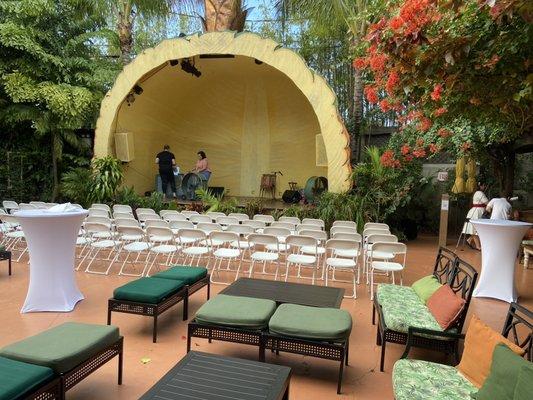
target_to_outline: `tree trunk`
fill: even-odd
[[[52,164],[52,176],[53,180],[52,197],[50,201],[55,202],[58,196],[59,190],[58,168],[57,151],[57,140],[59,140],[57,133],[51,133],[51,142]]]
[[[239,32],[243,31],[247,14],[247,10],[242,8],[242,1],[238,0],[204,0],[205,15],[203,21],[205,31],[208,32],[230,30],[234,30]]]
[[[118,13],[117,31],[118,35],[120,51],[121,55],[121,61],[123,65],[128,64],[131,60],[131,55],[133,44],[133,37],[132,33],[133,25],[133,21],[131,17],[131,8],[128,2],[124,2],[123,7]]]

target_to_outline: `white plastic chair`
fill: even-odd
[[[142,214],[152,214],[157,215],[157,214],[154,209],[148,208],[137,208],[136,211],[137,214],[141,213]]]
[[[193,222],[194,224],[203,223],[212,223],[212,219],[210,216],[203,214],[199,214],[197,215],[192,215],[189,217],[189,221]]]
[[[154,213],[137,213],[137,219],[142,223],[140,224],[144,224],[149,220],[156,221],[161,220],[160,216]]]
[[[39,209],[46,209],[47,207],[46,203],[42,201],[30,201],[29,205],[30,204],[38,208]]]
[[[193,223],[187,220],[184,221],[180,220],[171,220],[170,222],[169,220],[169,225],[174,235],[177,235],[179,230],[182,229],[193,229],[195,228]]]
[[[113,212],[113,219],[134,219],[134,217],[132,213],[124,212]]]
[[[216,223],[217,223],[224,227],[231,225],[238,225],[239,223],[239,219],[235,217],[231,216],[220,216],[216,218]]]
[[[318,255],[316,251],[318,247],[318,240],[310,236],[303,236],[291,235],[286,238],[286,244],[288,247],[287,252],[285,281],[287,281],[289,276],[290,270],[293,265],[298,267],[297,276],[305,279],[307,278],[301,276],[301,267],[307,267],[312,269],[312,284],[315,284],[316,274],[318,267]],[[315,249],[314,254],[304,254],[301,248]]]
[[[239,223],[241,223],[244,221],[249,220],[249,216],[247,214],[241,213],[231,213],[227,215],[230,217],[234,217],[238,219]]]
[[[266,263],[276,263],[276,271],[274,275],[274,279],[277,280],[279,274],[280,262],[280,257],[279,242],[276,236],[272,235],[260,234],[255,233],[248,236],[248,240],[249,246],[252,250],[250,257],[251,262],[248,274],[249,278],[253,276],[254,263],[259,262],[263,264],[263,271],[266,271]],[[272,248],[276,250],[268,250]]]
[[[229,225],[226,230],[228,232],[232,232],[237,233],[240,237],[240,241],[231,243],[232,247],[240,248],[243,252],[243,258],[246,251],[249,251],[250,245],[247,239],[249,235],[254,233],[256,231],[250,226],[236,224],[234,225]],[[243,260],[244,262],[244,257]]]
[[[298,235],[303,236],[309,236],[314,238],[318,241],[318,246],[309,247],[303,246],[301,249],[302,253],[312,255],[316,254],[318,258],[318,266],[322,265],[321,260],[325,254],[326,250],[324,246],[328,239],[326,231],[312,230],[303,230],[299,232],[298,231]]]
[[[164,215],[164,219],[169,222],[174,221],[188,221],[186,217],[183,215],[179,213],[173,214],[175,213],[167,213],[165,214]]]
[[[150,246],[148,257],[154,256],[147,271],[146,276],[149,276],[152,269],[155,264],[158,257],[161,256],[166,256],[166,260],[161,264],[157,264],[160,265],[169,266],[176,255],[179,249],[176,243],[172,230],[168,227],[147,227],[146,232]]]
[[[114,205],[113,206],[113,213],[119,212],[120,213],[126,213],[133,214],[133,210],[131,206],[127,205],[120,204],[116,204]]]
[[[18,210],[19,207],[17,202],[8,200],[6,200],[2,202],[2,205],[4,209],[5,209],[7,213],[12,213]]]
[[[371,300],[373,300],[374,292],[374,275],[375,271],[380,271],[385,275],[391,272],[392,278],[392,283],[395,284],[395,279],[394,272],[400,272],[400,285],[403,285],[403,278],[402,273],[405,267],[407,248],[405,244],[397,242],[375,242],[372,246],[372,251],[370,255],[369,267]],[[393,258],[375,260],[374,255],[383,253],[394,254]],[[398,257],[401,259],[397,261],[393,260]]]
[[[354,228],[356,231],[357,229],[357,223],[353,221],[342,220],[338,220],[333,222],[332,227],[343,227]]]
[[[19,254],[16,260],[13,255],[13,261],[19,262],[28,250],[27,245],[24,234],[16,217],[12,215],[8,214],[0,214],[0,219],[2,222],[3,235],[1,244],[5,246],[7,250],[13,253],[18,252]]]
[[[294,226],[301,224],[301,222],[300,218],[296,217],[282,216],[277,220],[280,222],[285,222],[290,223],[296,225]]]
[[[193,265],[194,259],[197,258],[196,266],[198,266],[201,258],[203,257],[207,257],[207,261],[206,266],[209,265],[211,251],[207,241],[207,236],[204,231],[197,229],[179,229],[178,234],[178,241],[181,246],[181,252],[184,257],[184,263],[187,265]],[[190,258],[190,262],[186,262],[188,258]]]
[[[89,261],[84,272],[96,274],[108,275],[111,268],[116,258],[116,255],[119,248],[120,242],[114,239],[114,236],[110,225],[104,223],[85,221],[83,229],[89,237],[90,241],[88,244],[89,250],[80,263],[80,266],[87,258]],[[105,271],[101,271],[93,270],[90,268],[93,262],[95,261],[102,250],[106,250],[109,252],[107,259],[99,259],[99,261],[111,261]],[[92,217],[96,219],[101,217]],[[115,256],[111,256],[115,253]]]
[[[216,222],[218,217],[226,217],[226,214],[221,212],[217,212],[209,211],[204,214],[208,216],[211,218],[211,222]]]
[[[257,221],[261,221],[265,223],[266,224],[270,224],[275,221],[274,217],[271,215],[259,214],[257,214],[253,216],[253,220]]]
[[[122,243],[117,260],[119,260],[121,254],[125,251],[126,255],[120,268],[119,275],[132,276],[143,276],[146,271],[149,259],[149,251],[151,246],[147,239],[144,231],[139,227],[118,226],[117,229],[119,239]],[[123,272],[127,263],[134,268],[143,254],[144,256],[143,267],[140,273]],[[136,254],[135,260],[130,260],[130,255]]]
[[[99,208],[95,208],[91,207],[90,209],[89,207],[88,214],[89,216],[100,217],[110,217],[109,211]]]
[[[279,221],[275,221],[270,224],[271,227],[276,227],[281,228],[288,229],[292,232],[295,231],[296,227],[296,225],[292,223],[288,222]]]
[[[340,226],[336,225],[338,226],[332,226],[330,230],[330,236],[332,237],[336,235],[334,234],[341,233],[347,233],[349,234],[358,233],[356,227]]]
[[[35,205],[27,203],[19,203],[19,207],[18,209],[19,211],[26,210],[38,210],[38,207]]]
[[[324,264],[325,276],[325,286],[328,286],[330,270],[332,275],[332,280],[342,282],[352,283],[352,294],[343,296],[356,299],[356,286],[359,280],[359,257],[361,245],[361,241],[338,239],[329,239],[325,245],[326,249],[325,266]],[[337,270],[352,273],[352,280],[350,281],[336,279],[335,274]],[[354,257],[341,256],[339,254],[352,255]]]
[[[193,215],[198,215],[200,214],[196,211],[182,210],[181,213],[183,215],[188,219]]]
[[[150,219],[145,221],[145,226],[146,228],[151,227],[157,227],[166,228],[170,228],[169,224],[167,221],[159,219],[155,220]]]
[[[106,210],[109,214],[111,210],[110,208],[107,204],[95,203],[93,203],[90,208]],[[47,203],[48,206],[55,205],[57,204],[55,203]]]
[[[225,259],[227,262],[227,267],[224,271],[230,271],[231,264],[232,260],[238,262],[234,280],[237,280],[242,264],[242,252],[240,248],[240,235],[234,232],[229,232],[213,231],[209,233],[209,241],[211,242],[212,254],[214,258],[213,271],[211,275],[211,282],[215,283],[228,284],[225,282],[214,280],[215,273],[219,278],[222,263]],[[233,243],[237,243],[237,246],[232,246]]]
[[[360,282],[360,258],[363,254],[362,248],[363,242],[362,235],[358,233],[346,233],[340,232],[333,235],[332,239],[348,240],[357,242],[359,245],[355,248],[341,250],[337,250],[335,255],[338,257],[348,258],[352,258],[358,260],[357,279],[357,284],[361,283]],[[335,280],[334,276],[332,280]]]
[[[301,224],[296,226],[296,231],[297,233],[302,231],[305,230],[313,230],[320,231],[322,230],[321,227],[315,224]]]
[[[368,222],[364,224],[364,230],[369,229],[383,229],[390,230],[389,225],[384,223],[380,223]]]
[[[305,218],[302,220],[302,224],[307,225],[314,225],[319,226],[323,231],[325,228],[325,222],[321,219],[309,218]]]
[[[266,223],[264,221],[254,220],[244,220],[241,225],[250,226],[257,232],[262,232],[262,230],[266,227]]]
[[[375,233],[371,234],[366,237],[363,236],[364,264],[364,272],[367,277],[366,283],[369,284],[368,267],[369,260],[373,253],[373,259],[388,260],[394,258],[394,254],[387,252],[374,252],[372,244],[376,242],[380,242],[393,243],[398,242],[398,238],[394,235],[382,231],[382,233]]]
[[[133,218],[118,218],[113,221],[116,227],[122,226],[125,227],[141,227],[140,222]]]

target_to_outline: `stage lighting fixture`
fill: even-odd
[[[137,95],[141,95],[143,92],[143,90],[141,86],[137,85],[135,85],[133,89],[133,92]]]
[[[179,61],[178,59],[174,59],[169,61],[170,66],[175,66],[179,65]]]
[[[263,64],[263,62],[257,59],[254,59],[255,64],[259,65]]]
[[[128,106],[131,106],[135,101],[135,96],[133,92],[130,92],[126,97],[126,101]]]
[[[187,59],[183,59],[181,63],[181,67],[184,72],[189,73],[193,75],[198,78],[203,74],[195,67],[194,63],[194,59],[185,58]]]

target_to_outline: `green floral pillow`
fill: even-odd
[[[436,291],[442,286],[435,276],[431,275],[420,279],[413,283],[411,287],[418,296],[425,305],[427,301],[433,294]]]

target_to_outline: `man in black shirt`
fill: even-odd
[[[172,192],[173,197],[176,197],[176,192],[175,181],[173,171],[175,164],[176,166],[175,158],[174,154],[170,152],[170,148],[169,145],[165,145],[163,151],[157,154],[156,159],[156,163],[159,167],[159,174],[161,178],[162,182],[162,190],[166,196],[168,184],[170,184]]]

